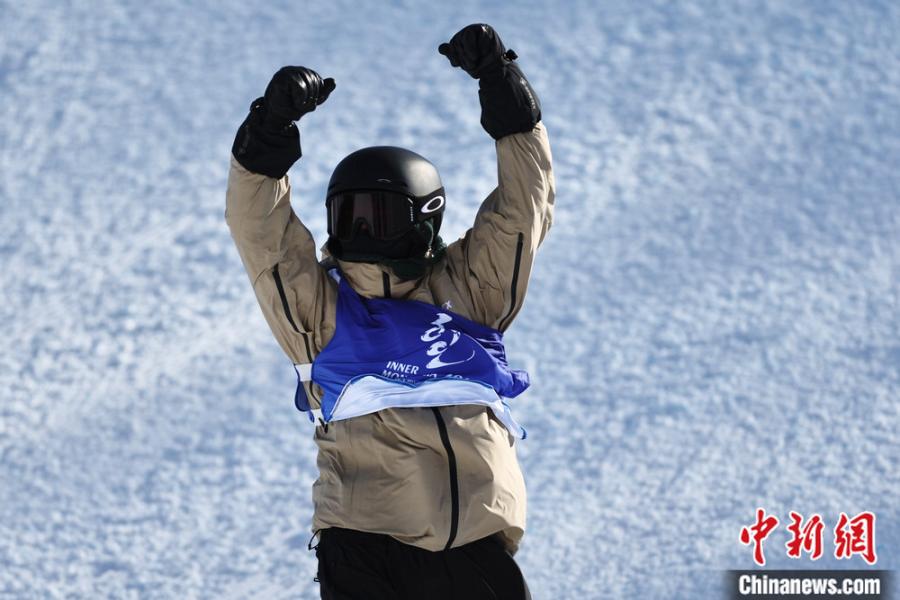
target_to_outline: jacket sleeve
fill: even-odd
[[[551,154],[546,128],[539,122],[532,131],[505,136],[496,141],[498,164],[498,185],[483,202],[477,214],[474,225],[463,238],[449,246],[447,254],[448,265],[454,277],[463,282],[472,304],[474,319],[503,332],[507,329],[522,306],[535,255],[551,225],[555,193]]]
[[[320,347],[324,329],[328,327],[327,319],[332,317],[325,308],[333,304],[336,293],[325,270],[319,266],[315,243],[309,231],[299,220],[291,208],[289,179],[286,175],[277,179],[248,171],[232,155],[226,197],[226,220],[264,316],[277,341],[289,358],[296,364],[311,363]]]

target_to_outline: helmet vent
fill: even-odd
[[[375,179],[377,183],[379,183],[400,186],[409,189],[409,185],[405,181],[399,180],[392,180],[384,178]]]

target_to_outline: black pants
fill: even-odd
[[[321,530],[316,553],[319,561],[318,576],[322,600],[532,600],[526,584],[516,563],[497,538],[492,536],[449,550],[433,552],[398,542],[389,536],[337,528]]]

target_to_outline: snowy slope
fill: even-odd
[[[224,224],[224,190],[231,139],[249,104],[281,64],[310,65],[339,83],[329,103],[302,121],[304,157],[292,171],[295,210],[324,242],[323,188],[333,165],[352,149],[373,144],[405,145],[431,158],[442,172],[450,200],[444,237],[460,236],[496,180],[492,143],[479,127],[476,84],[437,54],[435,46],[468,22],[494,23],[541,96],[557,167],[557,219],[537,264],[525,308],[507,337],[512,364],[530,369],[535,383],[516,410],[531,435],[519,448],[529,488],[529,530],[519,558],[536,598],[718,598],[724,569],[752,567],[751,552],[736,541],[758,505],[786,520],[788,511],[819,512],[832,527],[839,512],[875,511],[880,568],[900,568],[900,42],[900,6],[892,2],[677,2],[453,3],[441,9],[409,2],[250,3],[242,2],[0,2],[0,470],[0,598],[316,598],[314,558],[306,551],[315,467],[311,430],[291,405],[293,373],[268,333]],[[811,567],[808,558],[788,565],[783,527],[767,543],[770,566]],[[815,566],[863,567],[863,562],[823,558]]]

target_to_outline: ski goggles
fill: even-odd
[[[401,236],[411,229],[418,221],[424,220],[443,208],[444,196],[437,196],[429,200],[417,211],[417,201],[410,197],[396,192],[386,191],[352,191],[335,194],[327,199],[328,218],[328,234],[342,241],[351,241],[364,225],[372,239],[382,240],[393,239]]]

